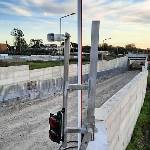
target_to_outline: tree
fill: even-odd
[[[76,43],[71,42],[71,46],[70,44],[71,48],[71,52],[73,52],[71,53],[78,52],[78,44]]]
[[[125,46],[126,50],[132,52],[136,52],[137,49],[134,43],[130,44],[128,44]]]
[[[108,51],[109,49],[109,45],[107,43],[103,43],[101,47],[101,51]]]
[[[16,46],[16,51],[20,53],[21,53],[21,50],[23,50],[27,48],[27,44],[24,38],[23,39],[24,35],[23,31],[17,28],[15,28],[11,31],[11,35],[14,36],[15,39],[14,44],[15,48]]]
[[[86,53],[90,53],[91,48],[92,47],[87,45],[82,47],[82,51]]]
[[[30,48],[44,48],[45,47],[43,43],[42,39],[31,39],[30,42],[30,44],[28,44],[32,47]]]

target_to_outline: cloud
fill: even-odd
[[[97,19],[104,20],[102,19],[108,20],[112,19],[114,21],[119,21],[127,23],[147,23],[145,24],[150,23],[149,21],[150,15],[149,16],[150,12],[149,5],[150,7],[150,1],[148,0],[142,1],[144,0],[106,0],[102,0],[98,2],[95,0],[90,0],[83,3],[84,4],[83,9],[84,7],[84,18],[86,18],[90,20],[93,19]]]
[[[98,19],[107,21],[108,20],[119,21],[127,23],[129,22],[138,23],[144,23],[148,24],[150,16],[149,17],[150,11],[149,7],[150,5],[150,0],[98,0],[83,0],[83,19],[87,21],[87,20]],[[11,3],[14,1],[2,0],[0,3],[5,7],[1,7],[0,12],[3,12],[8,13],[12,12],[12,14],[23,16],[46,17],[52,16],[52,17],[60,15],[68,14],[69,13],[76,12],[77,6],[77,0],[19,0],[21,1],[14,0],[15,3]]]
[[[34,7],[39,8],[39,11],[40,9],[43,13],[44,14],[62,14],[74,12],[76,11],[76,2],[77,4],[76,0],[65,0],[61,1],[55,0],[23,0],[23,3],[29,6],[30,5],[34,5]]]
[[[5,2],[0,2],[0,5],[4,7],[1,7],[0,12],[11,15],[24,16],[32,16],[32,11],[25,7],[18,5],[16,5],[11,3]]]
[[[136,42],[144,41],[144,38],[149,40],[150,10],[150,0],[83,0],[83,24],[84,40],[88,45],[90,42],[90,36],[91,20],[97,19],[101,21],[101,29],[100,27],[101,40],[108,37],[112,37],[112,43],[114,39],[114,44],[121,42],[122,43],[128,42],[130,36],[130,41],[134,42],[135,38],[139,38]],[[0,23],[8,21],[10,25],[13,24],[20,25],[20,27],[27,27],[31,29],[29,33],[31,32],[32,28],[40,35],[45,31],[46,34],[50,30],[57,31],[59,27],[58,22],[58,17],[77,11],[77,0],[0,0],[0,16],[1,20]],[[75,21],[75,17],[70,17],[72,18],[65,19],[63,29],[69,31],[70,26],[70,33],[73,34],[75,33],[76,22]],[[36,31],[35,26],[41,28]],[[144,36],[147,35],[147,37]]]
[[[12,1],[6,0],[7,1],[2,0],[1,2],[0,0],[0,12],[2,12],[6,14],[20,16],[24,16],[45,17],[62,15],[74,12],[76,12],[77,5],[77,1],[75,0],[19,0],[21,1],[16,0]]]
[[[120,19],[126,22],[131,22],[143,24],[150,24],[150,11],[149,7],[150,5],[150,1],[146,1],[142,3],[138,3],[136,4],[131,6],[125,10],[121,12],[122,14],[120,15],[124,15],[123,14],[125,15],[121,18]]]
[[[10,6],[10,10],[11,10],[15,12],[15,14],[23,16],[32,16],[32,12],[29,10],[25,8],[22,8],[17,6],[12,5]]]
[[[23,3],[27,5],[31,4],[31,3],[36,5],[40,5],[39,6],[47,2],[45,1],[47,0],[22,0]],[[52,1],[53,0],[51,0],[51,1]]]

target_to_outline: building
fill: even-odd
[[[7,53],[8,51],[8,45],[3,43],[0,43],[0,53]]]

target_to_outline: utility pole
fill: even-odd
[[[104,50],[104,42],[107,40],[111,39],[112,38],[108,38],[106,39],[104,39],[103,42],[103,52]],[[101,56],[102,62],[103,60],[103,53],[102,51]]]
[[[78,85],[81,85],[82,83],[82,0],[78,0]],[[79,129],[82,128],[82,91],[80,90],[78,90],[78,127]],[[81,133],[78,133],[78,150],[79,150],[81,143]]]

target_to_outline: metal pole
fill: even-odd
[[[118,46],[117,48],[117,57],[118,55]]]
[[[93,133],[93,139],[94,137],[95,120],[94,114],[95,112],[95,105],[96,89],[96,85],[97,69],[98,52],[99,35],[99,31],[100,21],[92,21],[91,42],[90,60],[90,65],[89,80],[89,84],[88,101],[88,108],[87,117],[88,123],[88,127],[92,129]]]
[[[78,0],[78,84],[81,85],[82,83],[82,0]],[[78,90],[78,128],[81,128],[82,126],[82,91],[80,90]],[[79,132],[78,137],[78,150],[79,150],[81,143],[81,135]]]
[[[60,37],[61,35],[61,17],[60,19]],[[60,41],[60,47],[61,45],[61,39]]]
[[[69,16],[75,15],[77,13],[71,13],[71,14],[64,16],[60,17],[60,22],[59,20],[60,24],[60,36],[61,34],[61,30],[62,22],[62,18],[65,18]],[[61,39],[60,41],[60,49],[61,47]]]
[[[60,39],[60,43],[59,56],[59,60],[60,58],[61,46],[61,41]],[[60,18],[60,37],[61,35],[61,16]]]
[[[95,106],[96,88],[96,84],[97,70],[98,52],[99,35],[99,31],[100,21],[92,21],[91,41],[90,61],[90,67],[89,78],[88,83],[89,81],[88,92],[88,101],[87,118],[87,126],[88,132],[84,135],[80,149],[81,150],[86,150],[87,146],[89,141],[94,140],[94,136],[95,122],[95,118],[94,114],[95,110]]]
[[[64,75],[63,90],[63,107],[64,111],[63,120],[63,145],[62,143],[63,148],[66,148],[67,146],[67,133],[65,132],[67,125],[67,107],[68,93],[67,88],[69,81],[68,76],[69,78],[69,64],[70,48],[70,35],[66,33],[66,35],[67,39],[66,37],[64,44],[65,42],[64,55]]]
[[[103,42],[103,47],[102,48],[104,52],[104,41],[111,39],[112,38],[106,38],[108,39],[104,39]],[[103,52],[102,54],[102,61],[103,59]]]
[[[103,41],[103,50],[101,54],[101,59],[103,62],[103,57],[104,45],[104,39]]]

